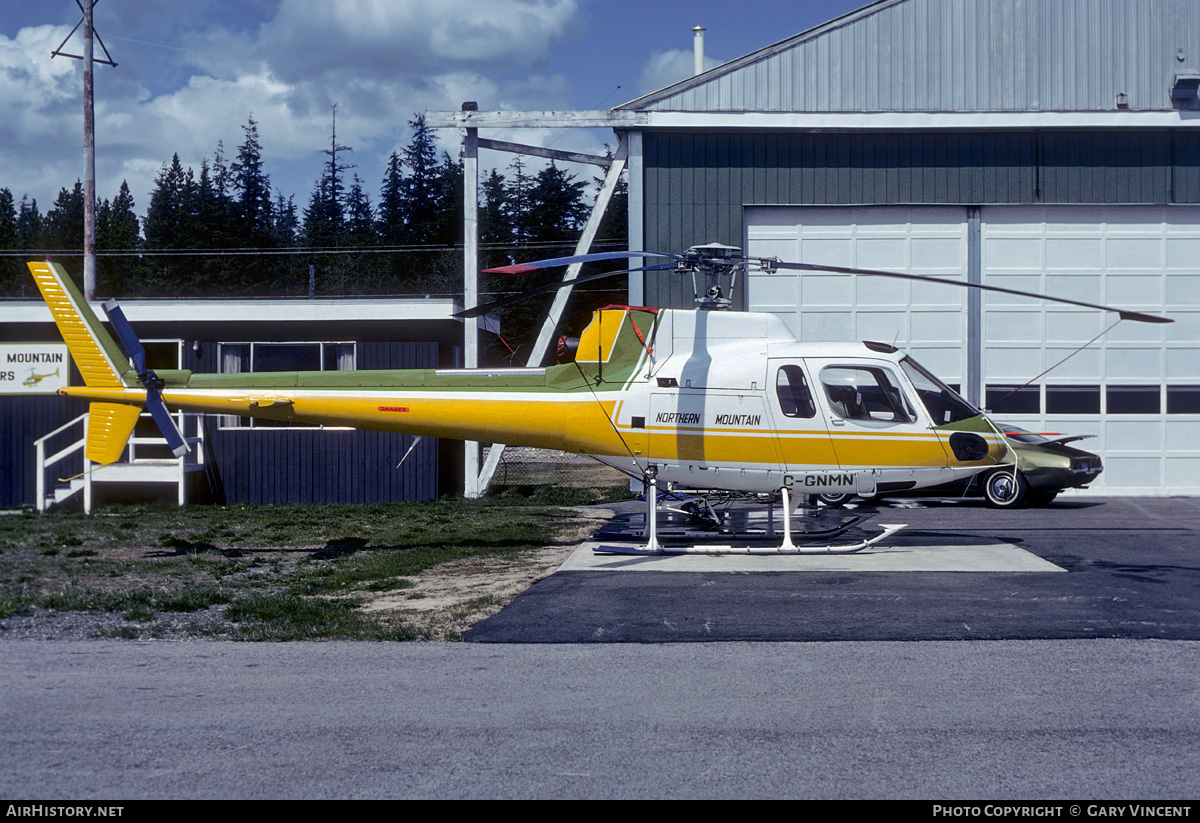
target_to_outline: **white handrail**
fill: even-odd
[[[77,424],[89,415],[85,412],[76,418],[64,424],[51,432],[36,440],[35,439],[35,444],[40,444],[70,427]]]
[[[89,415],[85,413],[34,441],[36,454],[36,508],[40,513],[47,509],[46,473],[49,468],[86,447]],[[187,454],[177,458],[136,458],[136,444],[161,444],[161,437],[129,437],[129,449],[121,463],[129,465],[178,461],[179,470],[177,482],[179,486],[178,500],[181,507],[186,501],[186,477],[189,466],[199,467],[204,465],[204,427],[199,423],[201,414],[187,414],[181,411],[176,413],[181,434],[185,429],[188,417],[195,421],[195,435],[185,438],[185,442],[199,447],[191,451],[192,458]],[[81,438],[46,458],[46,444],[52,438],[81,423],[83,424],[83,434]],[[82,490],[84,494],[84,508],[86,513],[91,513],[92,481],[91,463],[85,457]],[[74,496],[78,489],[67,497]]]

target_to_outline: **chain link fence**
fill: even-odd
[[[520,447],[506,447],[492,479],[492,487],[553,485],[565,487],[596,489],[629,484],[627,475],[586,456],[549,450]],[[485,446],[483,458],[485,462],[492,446]]]

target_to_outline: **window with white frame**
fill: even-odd
[[[250,343],[221,343],[218,348],[219,371],[224,374],[256,372],[341,371],[356,369],[356,344],[352,342],[295,342],[283,343],[254,342]],[[221,415],[220,427],[225,428],[324,428],[311,424],[298,424],[286,421],[245,418],[232,415]]]

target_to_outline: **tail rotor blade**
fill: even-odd
[[[144,348],[115,299],[109,299],[102,306],[117,335],[119,342],[132,361],[138,373],[138,378],[146,390],[146,405],[157,427],[176,457],[180,457],[190,452],[189,446],[177,427],[159,392],[160,383],[152,371],[146,369]]]
[[[155,423],[175,456],[180,457],[190,452],[190,449],[156,388],[148,385],[147,390],[146,405]]]
[[[133,363],[136,370],[140,373],[145,371],[145,351],[139,340],[115,299],[109,299],[102,306],[117,335],[118,340]]]

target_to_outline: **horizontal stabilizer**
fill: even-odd
[[[101,402],[92,402],[89,407],[88,430],[85,454],[88,460],[105,465],[115,462],[120,458],[142,411],[139,407]]]

